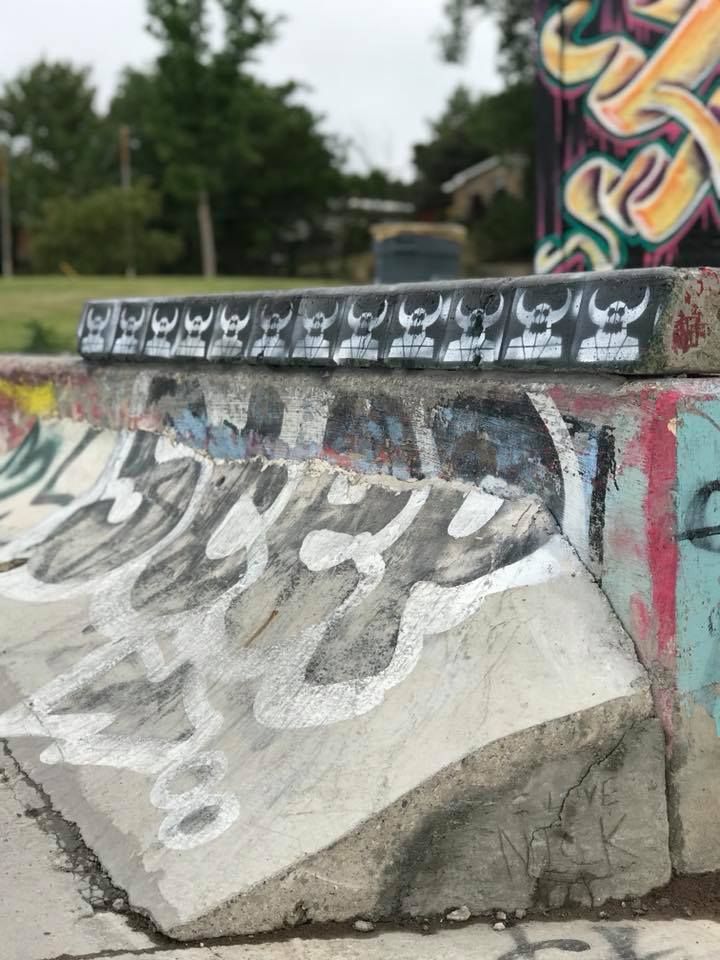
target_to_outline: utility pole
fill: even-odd
[[[125,197],[125,242],[126,264],[126,276],[131,277],[137,276],[134,260],[134,241],[129,192],[131,188],[132,179],[130,145],[130,128],[126,125],[122,125],[119,130],[120,181]]]
[[[12,232],[10,194],[10,158],[9,149],[6,144],[0,144],[0,241],[2,265],[2,277],[7,278],[13,277],[13,265]]]

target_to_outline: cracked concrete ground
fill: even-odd
[[[117,951],[138,951],[150,949],[155,945],[148,936],[131,928],[126,918],[110,910],[99,910],[90,902],[98,896],[98,885],[92,882],[99,874],[88,861],[71,828],[53,815],[46,799],[23,774],[8,753],[0,750],[0,956],[5,960],[44,960],[61,956],[76,957],[103,954],[110,946]]]
[[[206,960],[480,960],[521,960],[534,956],[551,957],[581,953],[594,960],[715,960],[720,954],[720,924],[710,920],[655,922],[639,919],[613,923],[597,919],[538,923],[508,920],[506,930],[494,931],[491,920],[432,929],[395,930],[382,928],[365,935],[346,927],[326,928],[314,937],[309,929],[291,937],[179,944],[138,926],[137,918],[113,907],[124,895],[110,883],[101,865],[83,843],[75,827],[62,819],[52,808],[49,801],[4,748],[0,768],[0,957],[4,960]]]

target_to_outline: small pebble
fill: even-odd
[[[353,926],[355,930],[359,932],[368,933],[374,931],[375,926],[372,922],[365,920],[359,919],[354,922]]]
[[[507,915],[505,911],[500,910],[495,912],[495,917],[497,921],[506,921],[507,919]]]
[[[604,920],[608,918],[609,914],[605,911],[600,911],[598,915],[600,919]]]
[[[465,905],[464,905],[450,912],[446,916],[447,920],[455,922],[464,922],[470,919],[471,915],[470,909]]]
[[[112,908],[117,912],[125,912],[127,905],[125,900],[121,898],[118,898],[112,901]]]
[[[496,922],[493,926],[493,930],[498,932],[503,931],[506,929],[506,925],[504,922],[498,921],[500,922]]]
[[[524,909],[520,908],[515,911],[515,918],[518,920],[522,920],[526,917],[527,913],[528,912]]]

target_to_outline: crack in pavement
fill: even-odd
[[[26,817],[33,819],[41,830],[55,842],[59,853],[67,866],[59,868],[71,874],[77,882],[78,895],[87,902],[94,912],[111,912],[122,915],[131,926],[155,938],[160,936],[147,917],[131,909],[126,891],[114,884],[95,853],[85,842],[77,825],[67,819],[54,807],[50,796],[22,767],[11,751],[7,741],[0,738],[0,775],[9,780],[3,769],[8,767],[36,799],[35,805],[30,806],[13,792]]]
[[[621,736],[604,755],[592,761],[582,773],[576,783],[570,786],[561,799],[557,814],[550,823],[534,828],[531,832],[528,846],[531,851],[539,834],[561,827],[564,810],[571,795],[581,789],[583,784],[592,773],[594,769],[607,761],[619,750],[626,739],[640,723],[646,722],[648,718],[634,720],[626,727]],[[579,875],[576,882],[583,883],[588,891],[594,906],[594,899],[589,883],[585,877]],[[541,882],[544,870],[537,877],[529,874],[537,883]]]
[[[72,954],[64,953],[45,958],[42,960],[111,960],[115,957],[145,957],[169,952],[173,950],[178,951],[187,951],[191,950],[200,951],[205,950],[211,955],[221,960],[220,956],[210,947],[201,946],[191,943],[173,942],[166,945],[146,948],[122,949],[111,949],[88,953],[78,954]]]

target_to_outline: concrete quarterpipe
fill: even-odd
[[[429,916],[466,904],[471,911],[598,904],[664,886],[673,872],[699,873],[720,867],[720,817],[712,804],[720,764],[716,512],[720,434],[717,384],[708,374],[719,367],[720,276],[711,271],[666,271],[509,282],[87,305],[78,336],[85,360],[4,359],[0,371],[0,739],[83,837],[135,908],[177,939],[256,932],[309,921]]]

